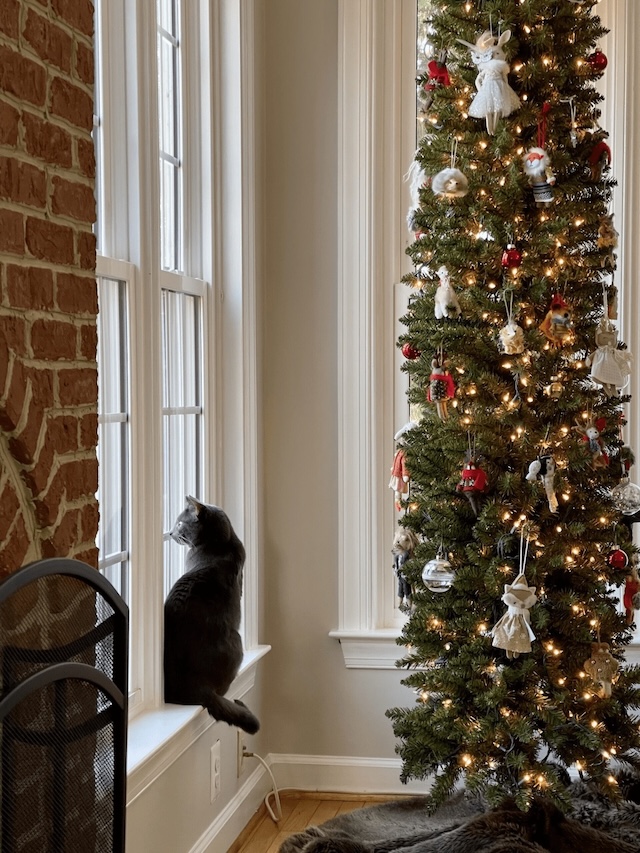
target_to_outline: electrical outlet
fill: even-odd
[[[211,780],[210,801],[213,802],[220,792],[221,784],[221,743],[219,738],[211,748],[210,754],[211,764]]]
[[[242,772],[244,760],[244,752],[246,747],[244,739],[244,732],[240,730],[237,730],[237,778],[240,778]]]

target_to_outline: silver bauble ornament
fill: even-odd
[[[422,573],[422,579],[427,589],[436,593],[443,593],[449,590],[452,585],[455,575],[450,563],[446,558],[442,551],[438,551],[436,557],[425,564]]]
[[[611,497],[615,507],[619,511],[624,515],[633,515],[640,510],[640,487],[630,481],[628,477],[623,477],[618,485],[613,488],[611,492]]]

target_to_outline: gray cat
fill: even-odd
[[[192,497],[186,497],[186,508],[178,517],[170,535],[176,542],[190,546],[186,559],[186,573],[176,581],[167,598],[164,611],[164,656],[165,702],[180,704],[200,704],[216,719],[241,728],[251,734],[259,730],[259,721],[242,702],[224,698],[240,667],[243,657],[242,641],[238,631],[241,617],[242,572],[245,558],[244,546],[236,535],[226,514],[222,509],[201,503]]]

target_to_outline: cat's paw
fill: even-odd
[[[260,729],[260,724],[258,720],[248,708],[245,703],[240,700],[236,699],[233,701],[247,712],[239,724],[242,729],[249,734],[254,734]]]

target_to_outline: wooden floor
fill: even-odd
[[[227,853],[277,853],[282,842],[289,836],[305,829],[309,826],[318,825],[339,814],[376,803],[384,802],[398,797],[374,795],[356,795],[310,792],[283,792],[280,796],[282,811],[282,817],[278,823],[274,822],[263,805]],[[272,806],[274,798],[269,798]]]

